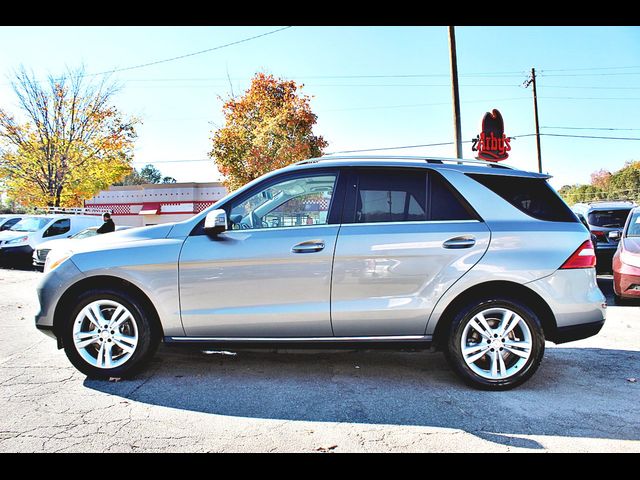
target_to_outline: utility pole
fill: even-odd
[[[535,68],[532,68],[530,76],[524,83],[525,88],[532,84],[534,108],[534,115],[536,134],[537,151],[538,161],[538,167],[539,173],[542,173],[541,147],[540,140],[539,122],[538,115],[537,97]]]
[[[457,158],[463,158],[462,151],[461,125],[460,112],[460,106],[458,84],[457,59],[456,52],[455,33],[454,26],[448,26],[449,37],[450,53],[451,71],[453,106],[454,120],[455,134],[456,152]]]

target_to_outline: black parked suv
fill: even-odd
[[[629,213],[636,204],[629,201],[597,201],[588,203],[580,203],[576,204],[571,207],[578,217],[589,229],[592,235],[592,240],[595,236],[596,242],[594,245],[596,249],[597,263],[596,268],[598,273],[608,273],[612,272],[612,258],[618,246],[622,231]]]

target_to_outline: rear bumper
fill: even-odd
[[[559,344],[588,338],[597,334],[602,328],[605,322],[604,318],[603,320],[587,324],[575,325],[557,328],[554,343]]]
[[[536,292],[549,306],[555,318],[556,324],[556,331],[546,332],[547,339],[555,343],[563,343],[593,336],[599,332],[606,319],[606,300],[604,295],[598,287],[594,268],[586,268],[582,269],[574,269],[558,270],[553,274],[525,285]]]

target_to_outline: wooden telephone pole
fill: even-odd
[[[536,82],[536,77],[535,68],[532,68],[530,76],[524,83],[525,88],[532,84],[534,108],[534,115],[536,134],[537,149],[538,163],[538,167],[539,173],[542,173],[541,147],[540,140],[539,122],[538,115],[537,97]]]
[[[454,26],[448,26],[450,50],[451,70],[452,88],[453,104],[454,122],[455,134],[456,152],[457,158],[463,158],[462,151],[461,125],[460,112],[460,106],[458,84],[457,59],[456,52],[455,33]]]

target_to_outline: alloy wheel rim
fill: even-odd
[[[74,319],[73,332],[73,340],[76,350],[87,363],[97,368],[104,369],[110,369],[118,367],[127,362],[135,352],[139,338],[137,326],[132,314],[124,305],[112,300],[102,299],[90,303],[83,308]]]
[[[530,358],[533,346],[532,335],[529,327],[522,317],[512,310],[505,308],[489,308],[478,313],[468,320],[461,337],[461,348],[462,356],[467,366],[475,373],[481,377],[490,380],[505,380],[519,373]]]

